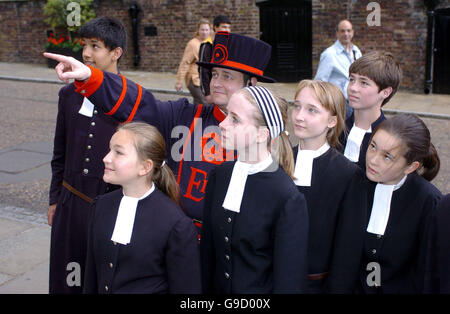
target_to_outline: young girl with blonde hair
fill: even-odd
[[[197,29],[193,38],[188,42],[186,46],[178,68],[175,87],[177,91],[181,91],[184,82],[187,88],[192,95],[194,104],[207,104],[207,103],[200,87],[201,86],[197,62],[199,61],[199,52],[201,43],[211,37],[211,26],[209,20],[201,18],[197,24]]]
[[[308,207],[309,225],[308,264],[308,293],[343,292],[349,292],[353,290],[356,284],[359,259],[359,251],[354,249],[358,243],[353,244],[354,236],[363,228],[365,216],[362,199],[359,195],[360,184],[364,177],[363,172],[340,153],[336,148],[339,144],[339,137],[345,126],[345,98],[338,87],[328,82],[308,80],[303,80],[298,84],[290,116],[295,136],[299,141],[299,145],[293,148],[295,163],[294,177],[298,190],[305,195]]]
[[[110,151],[103,160],[105,165],[104,181],[121,186],[123,188],[99,197],[93,203],[90,222],[84,293],[200,293],[200,274],[199,251],[196,231],[192,221],[188,218],[177,204],[179,200],[177,183],[172,172],[165,163],[166,149],[163,138],[156,128],[145,123],[134,122],[120,125],[110,142]]]
[[[306,203],[302,194],[298,192],[291,178],[293,167],[292,153],[285,130],[288,103],[263,87],[255,86],[244,88],[233,94],[227,107],[228,111],[226,119],[220,124],[222,135],[222,145],[228,150],[237,150],[239,160],[225,163],[212,171],[206,190],[201,246],[202,266],[202,285],[204,293],[301,293],[305,291],[307,264],[307,244],[308,222]]]

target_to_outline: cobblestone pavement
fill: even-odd
[[[7,81],[1,81],[0,90],[0,130],[1,134],[0,141],[0,153],[10,148],[29,143],[47,143],[49,148],[49,158],[51,158],[51,149],[55,127],[57,104],[57,94],[62,85],[52,84],[31,83]],[[0,205],[27,209],[31,212],[46,213],[48,205],[48,192],[50,180],[50,169],[48,164],[48,173],[46,177],[34,180],[12,183],[5,183],[0,180]],[[432,136],[432,140],[438,150],[441,160],[441,171],[433,183],[444,193],[450,193],[450,185],[449,181],[450,173],[450,151],[449,147],[450,131],[450,120],[422,118],[430,129]],[[163,100],[176,99],[177,95],[157,94],[157,98]],[[26,215],[27,211],[22,214]]]

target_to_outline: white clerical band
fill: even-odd
[[[295,164],[294,175],[295,178],[294,183],[298,186],[311,186],[312,171],[314,159],[322,155],[328,151],[330,147],[327,141],[319,149],[315,150],[301,150],[299,144],[297,156]]]
[[[281,113],[277,104],[273,96],[270,91],[265,88],[261,86],[251,86],[246,88],[254,97],[262,113],[266,123],[269,129],[271,138],[273,139],[277,137],[284,129],[284,125]]]
[[[251,175],[262,171],[268,168],[273,162],[271,155],[269,154],[267,158],[260,162],[256,164],[251,164],[242,162],[238,160],[235,163],[230,181],[224,201],[222,205],[225,209],[239,213],[244,193],[246,183],[248,175]]]
[[[353,162],[359,162],[360,148],[363,140],[366,133],[370,133],[372,132],[371,127],[367,130],[362,129],[358,127],[354,124],[349,133],[347,140],[346,146],[344,152],[344,156],[348,159]]]
[[[406,175],[395,185],[387,185],[379,183],[376,186],[374,194],[374,199],[370,219],[366,231],[375,234],[384,235],[386,227],[388,222],[392,197],[393,192],[400,188],[406,180],[407,176]]]
[[[113,232],[111,239],[114,242],[120,243],[126,245],[130,243],[135,219],[135,216],[138,204],[139,201],[149,196],[155,189],[155,184],[153,183],[151,188],[140,198],[130,197],[124,195],[121,200],[119,207],[117,216]]]

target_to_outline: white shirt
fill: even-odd
[[[353,53],[355,60],[362,56],[361,52],[356,45],[352,44],[352,50],[350,55],[338,39],[334,44],[326,49],[321,55],[319,65],[314,80],[320,80],[332,83],[338,86],[342,91],[346,99],[348,99],[347,92],[347,88],[349,81],[349,68],[353,61]]]
[[[251,164],[243,162],[237,160],[234,166],[231,178],[224,201],[222,205],[224,208],[239,213],[245,188],[246,182],[248,175],[252,175],[262,171],[268,168],[273,162],[271,155],[269,154],[267,158],[260,162],[255,164]]]
[[[374,199],[370,218],[368,226],[366,231],[375,234],[384,235],[385,230],[388,222],[392,197],[393,192],[399,189],[404,183],[406,181],[407,175],[406,175],[395,185],[387,185],[379,183],[377,185],[374,194]]]
[[[295,179],[294,181],[297,186],[311,186],[311,182],[313,163],[314,159],[322,155],[328,151],[330,147],[327,141],[326,143],[316,150],[301,150],[300,145],[298,147],[298,152],[295,165],[294,175]]]
[[[149,196],[155,189],[155,185],[156,184],[152,183],[152,187],[140,198],[131,197],[124,195],[121,200],[117,216],[113,233],[111,239],[114,242],[120,243],[125,245],[130,243],[133,230],[134,223],[138,202],[143,199]]]
[[[371,127],[367,130],[362,129],[353,124],[353,126],[350,131],[348,136],[344,152],[344,156],[348,159],[353,162],[358,162],[359,160],[360,152],[360,148],[363,140],[366,133],[371,133],[372,131]]]

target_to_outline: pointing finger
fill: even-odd
[[[71,57],[66,56],[58,54],[51,53],[45,52],[43,53],[44,57],[49,58],[55,60],[59,62],[70,63],[71,59]]]

